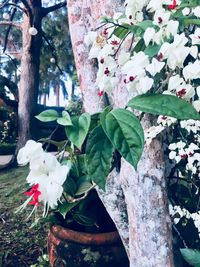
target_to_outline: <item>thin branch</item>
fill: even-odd
[[[18,28],[20,30],[22,30],[21,24],[16,22],[10,21],[0,21],[0,26],[12,26]]]
[[[60,3],[49,7],[43,9],[43,13],[42,16],[44,17],[51,12],[52,12],[66,6],[67,2],[65,1],[64,1]]]
[[[3,54],[6,50],[8,41],[9,34],[11,30],[12,26],[13,25],[9,25],[9,26],[5,35],[4,45],[3,52]],[[10,19],[11,22],[12,20],[12,23],[17,9],[15,7],[14,10],[13,9]],[[16,2],[17,4],[17,1]]]
[[[56,60],[55,64],[59,70],[62,75],[63,73],[63,72],[61,68],[59,66],[57,62],[57,57],[55,53],[55,49],[48,39],[44,32],[42,32],[42,36],[48,45],[51,51],[52,55],[55,59]]]
[[[7,5],[7,3],[10,1],[8,0],[6,1],[0,5],[0,9]]]
[[[18,5],[13,3],[8,3],[4,6],[12,6],[27,14],[27,11],[25,9]]]
[[[33,17],[31,8],[29,4],[26,0],[21,0],[21,1],[24,5],[25,9],[26,9],[29,16],[31,23],[32,21],[32,17]]]

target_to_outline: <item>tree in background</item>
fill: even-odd
[[[66,6],[66,1],[48,7],[44,7],[41,0],[13,0],[9,1],[3,1],[1,8],[6,14],[9,13],[9,18],[7,15],[6,20],[0,21],[0,26],[8,26],[5,37],[4,53],[9,42],[9,34],[13,27],[22,33],[22,45],[20,71],[20,80],[18,94],[19,101],[18,102],[18,149],[25,144],[26,140],[30,139],[31,133],[34,129],[34,122],[33,115],[35,115],[36,111],[39,89],[39,84],[40,80],[39,76],[40,58],[43,39],[48,41],[42,28],[42,22],[45,17],[52,12]]]

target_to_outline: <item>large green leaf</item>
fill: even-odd
[[[72,118],[72,121],[73,125],[71,126],[66,127],[65,129],[67,136],[72,143],[80,149],[88,133],[90,125],[91,119],[90,115],[87,113],[83,113],[80,117],[76,117]]]
[[[113,151],[114,149],[109,139],[108,139],[101,126],[97,126],[91,133],[88,138],[86,148],[86,152],[87,168],[88,174],[91,178],[100,188],[105,189],[105,186],[106,178],[108,175],[110,170]]]
[[[144,143],[144,136],[143,129],[137,117],[131,112],[127,110],[123,109],[115,109],[108,113],[103,112],[101,116],[101,123],[104,130],[106,134],[114,146],[127,161],[136,168],[139,160],[140,160],[143,149]]]
[[[68,212],[77,205],[78,205],[80,201],[76,201],[78,202],[70,203],[66,202],[62,204],[58,207],[58,210],[63,217],[65,219]]]
[[[63,111],[62,113],[62,117],[60,117],[57,119],[57,123],[61,125],[66,126],[72,125],[72,123],[69,113],[67,111]]]
[[[43,122],[48,122],[52,121],[57,120],[57,119],[59,116],[58,112],[54,110],[49,110],[51,109],[47,110],[46,110],[42,112],[36,116],[35,117],[39,120]]]
[[[128,106],[130,107],[141,111],[159,115],[169,116],[174,117],[178,119],[186,120],[191,119],[198,120],[200,119],[200,115],[190,103],[182,99],[172,95],[160,94],[152,94],[148,95],[144,94],[146,95],[141,95],[136,97],[129,101]]]
[[[187,262],[191,265],[195,267],[200,267],[200,250],[193,249],[183,248],[185,249],[180,249],[182,255],[186,262]]]

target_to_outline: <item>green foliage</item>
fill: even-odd
[[[35,116],[37,119],[43,122],[48,122],[57,120],[57,119],[59,116],[58,112],[54,110],[50,109],[48,110],[46,110],[40,113],[39,115]]]
[[[0,155],[5,155],[14,154],[16,146],[16,144],[2,143],[0,145]]]
[[[87,168],[88,174],[91,178],[100,188],[105,189],[106,178],[110,172],[112,156],[114,148],[113,148],[112,144],[108,138],[107,137],[101,126],[97,126],[90,134],[88,138],[86,148]]]
[[[158,94],[143,94],[145,95],[140,95],[130,100],[128,104],[129,107],[145,112],[154,114],[159,115],[169,116],[184,120],[191,119],[198,120],[200,119],[200,115],[199,114],[191,104],[186,101],[182,99],[172,95]]]
[[[57,118],[57,123],[61,125],[66,126],[72,125],[72,123],[69,113],[67,111],[63,111],[62,113],[62,117]]]
[[[83,143],[84,142],[89,130],[91,119],[90,115],[88,113],[84,113],[79,117],[73,117],[72,120],[72,124],[74,125],[65,128],[66,134],[69,139],[77,148],[81,149],[81,147]]]
[[[180,249],[182,255],[186,262],[187,262],[192,266],[196,267],[200,267],[200,250],[195,249],[191,249],[185,248],[184,249]]]
[[[122,109],[115,109],[108,113],[102,113],[101,118],[101,124],[106,134],[110,140],[113,145],[125,159],[132,165],[136,168],[141,156],[143,150],[144,142],[144,135],[142,127],[138,119],[134,114],[129,111]]]
[[[153,57],[158,54],[159,51],[161,47],[161,45],[153,44],[154,45],[150,45],[144,49],[144,53],[150,57]]]
[[[66,216],[69,211],[77,205],[80,203],[78,201],[73,203],[66,202],[60,205],[58,208],[59,213],[63,216],[64,220]]]
[[[129,31],[129,29],[120,27],[118,27],[114,30],[113,35],[114,35],[121,39],[125,38]]]

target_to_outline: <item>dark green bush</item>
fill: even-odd
[[[4,143],[0,144],[0,155],[6,155],[13,154],[15,150],[16,146],[16,144],[15,144]]]

